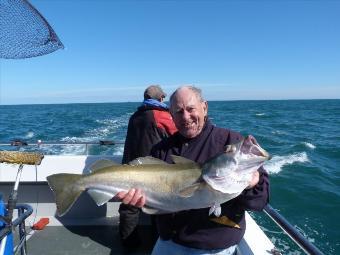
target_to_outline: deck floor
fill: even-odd
[[[133,254],[138,255],[151,253],[153,245],[151,238],[151,226],[140,226],[139,233],[142,238],[142,244],[137,248],[133,250],[128,250],[121,245],[118,234],[118,226],[48,226],[44,229],[39,231],[35,231],[29,238],[27,242],[27,248],[28,254],[72,255],[79,255],[96,254],[100,255],[113,254]]]

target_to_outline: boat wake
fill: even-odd
[[[282,171],[282,170],[284,166],[294,164],[294,163],[299,162],[303,163],[305,162],[309,162],[308,156],[307,156],[306,152],[299,152],[301,153],[296,153],[285,156],[273,156],[271,160],[266,162],[264,166],[267,171],[271,174],[276,174]]]

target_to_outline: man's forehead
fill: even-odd
[[[193,91],[189,90],[182,90],[175,95],[174,99],[174,103],[182,103],[180,104],[186,103],[190,103],[195,104],[200,101],[199,100],[197,96]]]
[[[195,107],[199,102],[199,101],[195,95],[189,95],[191,96],[183,97],[175,98],[175,99],[172,106],[178,108]]]

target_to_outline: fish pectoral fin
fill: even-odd
[[[162,211],[162,210],[147,206],[144,205],[142,208],[142,210],[144,213],[153,215],[156,214],[163,214],[168,212]]]
[[[224,225],[231,227],[238,228],[240,229],[240,226],[238,224],[231,220],[226,216],[222,216],[220,217],[212,218],[209,220],[219,224]]]
[[[94,172],[98,170],[106,167],[110,167],[115,165],[119,165],[111,160],[105,159],[101,159],[96,161],[89,167],[90,172]]]
[[[150,164],[148,165],[155,164],[169,164],[164,161],[150,156],[145,156],[147,157],[140,157],[133,160],[128,163],[128,164],[133,166],[134,165],[142,165]]]
[[[171,155],[171,157],[174,163],[177,164],[193,164],[198,165],[197,163],[189,159],[179,156],[175,155]]]
[[[187,187],[186,187],[179,191],[179,196],[184,197],[191,197],[195,192],[195,191],[199,189],[201,185],[201,183],[195,183],[191,185]]]
[[[87,191],[92,198],[96,203],[99,207],[100,206],[106,203],[113,198],[114,195],[113,194],[102,190],[96,189],[89,189]]]

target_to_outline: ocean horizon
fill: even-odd
[[[131,103],[141,103],[141,101],[114,101],[94,102],[74,102],[54,103],[25,103],[19,104],[21,103],[6,104],[2,104],[0,100],[0,106],[10,106],[31,105],[62,105],[67,104],[65,105],[72,104],[107,104],[114,103],[112,104]],[[316,101],[329,100],[331,101],[336,100],[340,100],[340,98],[319,98],[301,99],[297,99],[291,98],[293,99],[239,99],[219,100],[208,100],[207,99],[208,103],[213,102],[233,102],[252,101]],[[169,105],[169,101],[164,101],[165,103]]]

